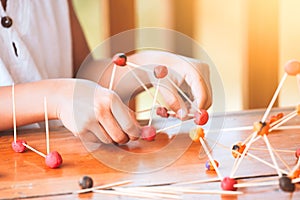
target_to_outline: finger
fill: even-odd
[[[128,136],[124,133],[115,118],[112,114],[110,110],[108,110],[99,114],[97,118],[98,118],[98,120],[105,130],[110,137],[113,141],[119,144],[123,144],[128,142],[129,140]]]
[[[300,74],[300,62],[294,59],[293,59],[289,61],[284,65],[284,69],[287,74],[293,76],[297,76],[295,75]]]
[[[187,108],[183,100],[179,94],[176,88],[168,81],[162,81],[160,85],[159,90],[163,98],[166,103],[170,108],[172,110],[175,112],[176,112],[176,117],[183,119],[187,116],[188,113]]]
[[[93,133],[97,138],[103,142],[103,143],[108,144],[112,143],[113,141],[112,139],[106,131],[106,130],[101,126],[102,125],[96,122],[92,122],[87,125],[89,131]],[[91,138],[94,139],[95,141],[95,138]]]
[[[196,67],[194,64],[194,68],[195,72],[193,73],[189,73],[186,75],[186,79],[185,79],[187,83],[191,88],[192,94],[194,97],[194,101],[196,105],[197,108],[202,109],[208,109],[212,102],[212,97],[209,79],[209,74],[208,67],[209,66],[204,63],[198,63]]]
[[[97,137],[95,133],[89,130],[84,130],[86,131],[82,131],[79,135],[80,138],[87,150],[90,152],[96,151],[101,145],[102,142],[103,144],[103,141],[102,141]]]
[[[115,125],[121,128],[128,136],[131,140],[135,140],[139,138],[140,136],[141,130],[136,120],[133,116],[130,110],[121,100],[117,95],[114,95],[111,102],[111,117],[115,119],[114,121],[116,122]]]

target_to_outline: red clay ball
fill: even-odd
[[[123,53],[119,53],[115,55],[114,55],[112,59],[114,64],[118,65],[119,66],[125,66],[127,61],[127,56]]]
[[[168,118],[169,116],[169,114],[167,108],[163,107],[158,107],[156,110],[156,114],[164,118]]]
[[[234,179],[229,177],[225,177],[221,182],[221,187],[223,190],[232,191],[236,191],[237,189],[237,188],[233,186],[236,184],[237,184],[237,180]]]
[[[61,166],[59,165],[61,165],[63,161],[61,155],[56,151],[52,151],[54,152],[51,152],[46,156],[45,161],[46,165],[51,168],[57,168]]]
[[[298,148],[295,153],[296,158],[299,159],[300,155],[300,148]]]
[[[144,126],[143,128],[142,126],[141,138],[144,140],[149,141],[153,141],[155,139],[156,135],[156,129],[152,126]]]
[[[154,69],[154,74],[156,78],[160,79],[165,77],[166,75],[167,77],[168,72],[168,68],[166,66],[160,65],[158,67],[157,65]]]
[[[16,142],[13,141],[12,143],[12,147],[15,152],[20,153],[24,152],[26,149],[26,148],[23,144],[23,143],[27,144],[26,141],[22,140],[16,140]]]
[[[200,125],[205,125],[207,122],[209,118],[208,112],[204,109],[200,109],[201,112],[196,112],[194,115],[195,121],[194,119],[195,124]]]

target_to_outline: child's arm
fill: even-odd
[[[17,127],[23,125],[37,122],[44,121],[44,97],[47,97],[48,119],[60,119],[67,128],[76,135],[84,134],[86,132],[91,132],[97,136],[102,142],[109,143],[113,142],[120,143],[124,143],[131,139],[138,139],[140,131],[136,121],[127,108],[115,93],[106,89],[91,81],[74,79],[51,79],[35,82],[15,85],[15,102]],[[13,127],[12,90],[11,86],[0,87],[0,94],[1,98],[0,105],[1,114],[0,123],[0,130],[5,130]]]

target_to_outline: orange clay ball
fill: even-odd
[[[300,105],[299,103],[296,107],[297,114],[300,115]]]
[[[291,60],[290,60],[284,65],[284,69],[287,74],[293,76],[295,76],[300,73],[300,62],[294,59]]]
[[[200,137],[203,138],[204,138],[205,133],[204,132],[203,128],[199,127],[196,128],[191,130],[190,129],[189,135],[191,139],[195,142],[199,142]]]
[[[270,127],[270,124],[267,122],[255,122],[254,125],[254,131],[257,131],[257,135],[261,135],[262,136],[264,135],[268,135]]]
[[[271,116],[269,122],[271,124],[282,118],[284,115],[281,111],[280,113],[279,113],[276,115]]]
[[[232,146],[232,154],[234,158],[239,158],[244,151],[246,147],[246,145],[241,142],[240,142],[236,143],[236,144]]]
[[[300,178],[300,169],[297,169],[290,177],[291,179]]]

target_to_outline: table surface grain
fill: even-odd
[[[191,142],[187,131],[194,126],[188,122],[183,129],[159,134],[153,143],[140,140],[130,142],[125,145],[104,145],[94,146],[72,135],[69,131],[62,127],[50,129],[50,148],[59,152],[63,158],[63,163],[61,167],[56,169],[49,169],[44,162],[44,158],[29,150],[23,153],[15,153],[11,147],[13,136],[13,131],[2,132],[0,136],[0,199],[98,199],[102,198],[109,199],[132,199],[132,197],[88,193],[79,195],[71,193],[80,189],[78,182],[81,177],[85,175],[92,177],[95,186],[120,181],[129,180],[133,181],[126,187],[179,183],[189,181],[217,178],[216,173],[207,171],[205,167],[207,157],[199,143]],[[219,169],[223,176],[229,176],[234,160],[230,150],[232,145],[238,141],[242,141],[251,134],[252,130],[236,131],[216,131],[222,128],[252,126],[253,122],[259,121],[263,114],[263,110],[251,110],[245,111],[214,115],[209,119],[214,122],[205,128],[207,136],[206,140],[212,155],[220,164]],[[255,187],[239,189],[243,194],[234,196],[224,195],[187,194],[181,195],[182,199],[258,199],[264,198],[287,199],[300,199],[300,194],[298,184],[295,193],[287,193],[282,191],[276,186]],[[274,177],[277,171],[247,156],[243,161],[236,174],[239,182],[245,182],[253,180],[257,181],[266,176]],[[290,129],[274,131],[268,135],[271,144],[274,149],[295,150],[300,146],[300,129]],[[30,130],[18,130],[18,139],[25,139],[29,145],[41,151],[46,152],[45,130],[41,129],[32,129]],[[263,141],[257,141],[251,147],[251,153],[267,161],[271,162],[270,156]],[[199,189],[208,189],[221,190],[220,182],[214,182],[203,184],[191,184],[183,187],[191,187]],[[297,162],[294,153],[285,153],[277,151],[290,168]],[[286,114],[293,110],[290,108],[281,108],[273,110],[271,114],[282,112]],[[300,119],[296,117],[285,125],[298,125]],[[171,123],[178,123],[169,118],[167,124],[166,119],[163,124],[167,126]],[[283,164],[279,162],[280,166],[284,168]]]

